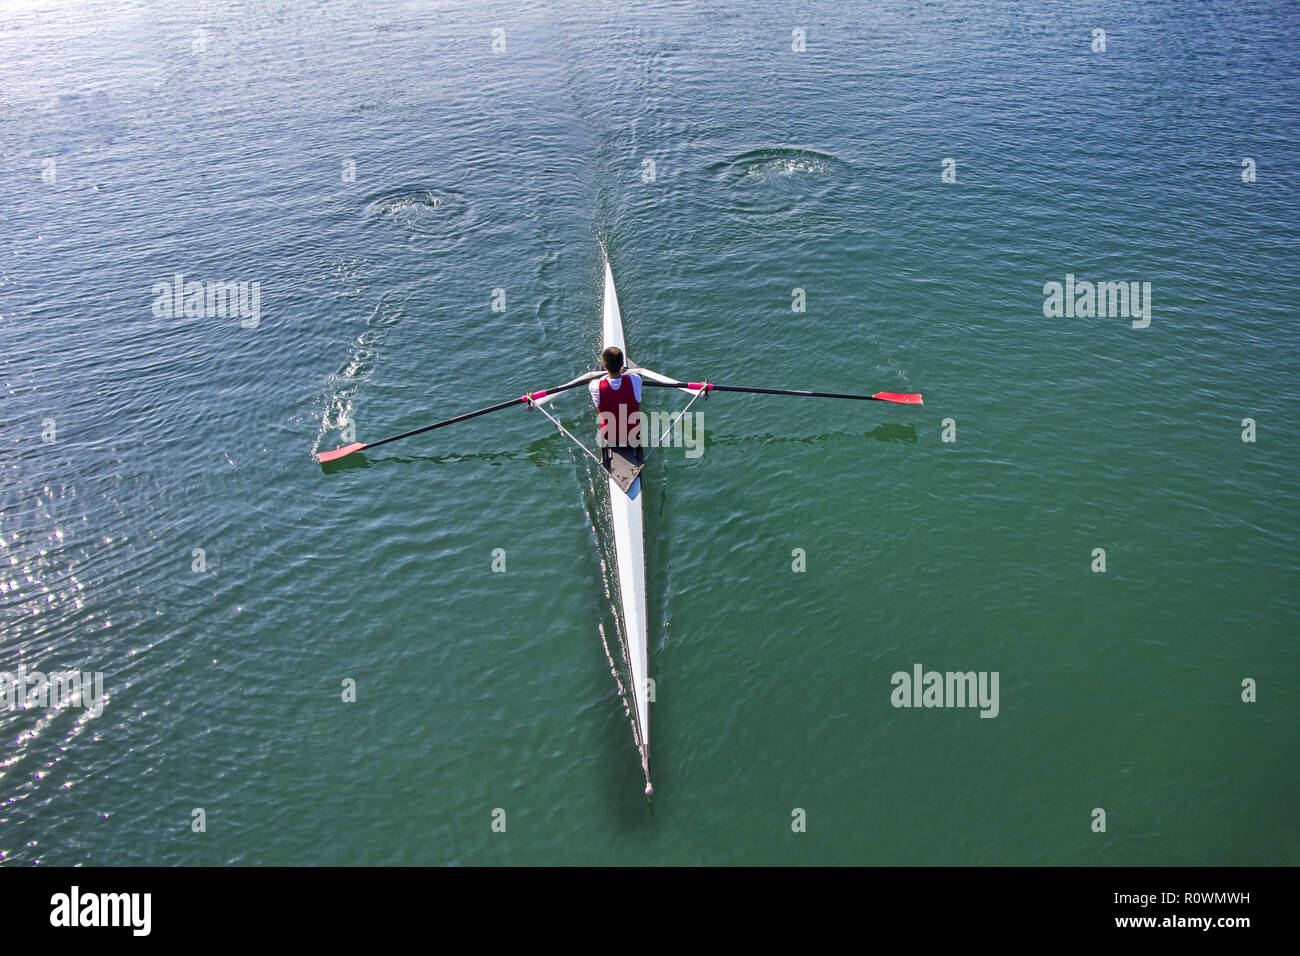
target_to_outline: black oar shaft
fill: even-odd
[[[873,396],[865,395],[822,392],[803,390],[777,389],[767,388],[714,385],[712,390],[766,394],[846,399],[873,400]]]
[[[795,396],[866,400],[874,400],[874,396],[867,395],[821,392],[802,390],[780,389],[752,387],[731,386],[712,384],[708,388],[713,391],[724,391]],[[651,381],[643,377],[642,384],[648,386],[693,389],[705,383],[669,382]]]
[[[464,421],[513,406],[525,404],[524,397],[519,397],[505,401],[399,434],[368,443],[366,447],[371,448],[391,442],[410,437],[442,427]],[[544,390],[544,395],[550,395],[586,384],[589,379],[584,379]]]
[[[918,393],[896,393],[883,391],[870,395],[740,386],[717,385],[706,382],[647,381],[643,377],[643,384],[660,387],[678,388],[693,391],[703,390],[710,391],[723,391],[804,397],[814,397],[838,399],[873,400],[908,405],[923,405],[922,396]]]
[[[521,398],[515,398],[510,400],[470,412],[396,435],[368,443],[367,447],[371,448],[391,442],[410,437],[435,429],[467,420],[512,406],[523,404]]]

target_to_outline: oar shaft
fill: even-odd
[[[530,400],[535,400],[586,384],[588,380],[579,380],[556,387],[526,394],[520,397],[505,401],[393,436],[369,443],[367,447],[373,447],[433,430],[442,427],[522,404],[527,405]]]
[[[714,385],[712,390],[766,394],[862,400],[873,400],[875,396],[867,395],[821,392],[801,390]]]
[[[317,457],[322,463],[336,460],[355,452],[407,438],[449,425],[461,422],[521,404],[526,405],[545,397],[583,385],[590,381],[597,373],[592,374],[560,386],[526,394],[520,397],[505,401],[399,434],[367,443],[356,443],[337,449],[321,453]]]
[[[881,392],[873,395],[821,392],[816,391],[721,385],[703,382],[667,382],[653,381],[643,378],[643,385],[657,387],[676,388],[694,390],[720,391],[824,398],[885,401],[904,404],[922,404],[920,395]]]
[[[523,397],[499,403],[396,435],[368,443],[367,447],[371,448],[391,442],[410,437],[445,426],[461,422],[493,412],[524,403]],[[559,391],[553,388],[550,392]]]

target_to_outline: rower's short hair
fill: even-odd
[[[601,362],[606,371],[616,375],[620,374],[624,367],[625,360],[621,349],[615,346],[611,346],[604,349],[601,354]]]

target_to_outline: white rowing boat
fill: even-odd
[[[649,711],[648,632],[642,484],[639,472],[644,460],[626,449],[614,449],[607,481],[616,560],[619,613],[630,693],[625,693],[633,720],[634,734],[646,780],[646,795],[654,793],[649,770]],[[604,280],[602,318],[602,350],[614,345],[623,352],[626,366],[646,380],[681,386],[680,390],[698,398],[702,391],[634,363],[628,357],[619,304],[607,253],[604,258]],[[603,371],[599,370],[579,377],[556,389],[530,396],[527,401],[539,410],[563,390],[603,377]],[[543,409],[544,414],[585,452],[599,463],[601,459],[588,449],[555,418]]]
[[[630,698],[637,741],[646,778],[646,794],[652,793],[648,763],[649,726],[646,574],[645,567],[642,481],[639,475],[625,493],[611,475],[608,480],[617,569],[619,599],[631,687]],[[629,366],[620,310],[610,264],[606,256],[604,280],[602,348],[617,347],[622,351]]]

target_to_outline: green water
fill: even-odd
[[[103,671],[107,700],[98,718],[75,708],[0,711],[0,859],[16,864],[1061,863],[1088,864],[1296,864],[1297,746],[1296,336],[1299,20],[1290,4],[952,3],[667,5],[259,3],[10,5],[0,14],[0,668]],[[599,345],[602,242],[608,247],[632,359],[669,375],[775,387],[924,393],[924,407],[717,394],[704,403],[705,454],[662,453],[644,477],[650,629],[652,802],[601,638],[618,641],[604,480],[540,415],[512,410],[382,448],[329,470],[313,462],[351,415],[364,442],[565,380],[593,366]],[[999,673],[999,710],[892,707],[892,674],[924,669]],[[1151,282],[1149,328],[1120,317],[1045,317],[1044,284],[1078,280]],[[188,280],[261,283],[259,320],[154,315],[155,283]],[[584,438],[595,423],[576,392],[553,407]],[[681,399],[656,389],[646,404],[673,410]]]

